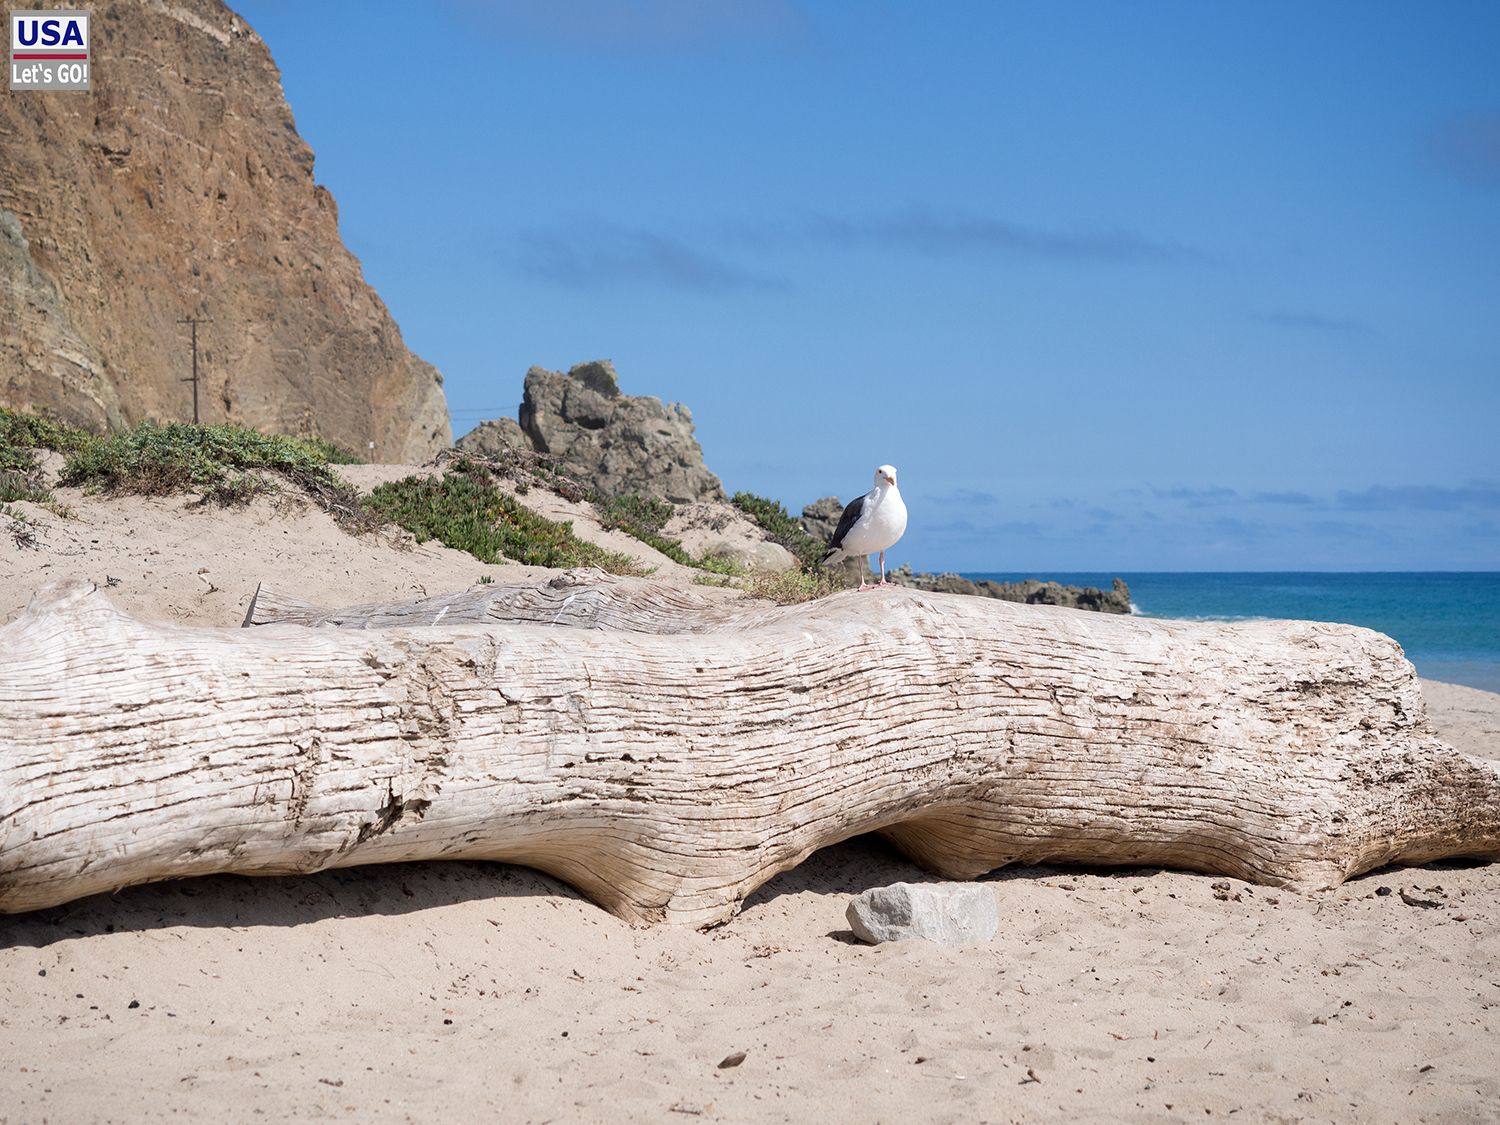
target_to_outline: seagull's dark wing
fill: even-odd
[[[845,537],[858,521],[863,513],[866,501],[866,497],[862,495],[853,500],[845,507],[838,525],[827,547],[830,552],[842,549]]]

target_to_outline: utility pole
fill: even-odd
[[[214,323],[210,318],[184,317],[177,322],[191,325],[192,341],[192,377],[181,381],[193,383],[193,424],[200,425],[199,400],[199,376],[198,353],[197,328],[200,323]]]

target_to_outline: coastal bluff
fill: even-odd
[[[339,237],[336,201],[314,178],[314,154],[299,134],[266,42],[234,12],[217,0],[110,0],[92,6],[93,76],[89,95],[11,91],[0,103],[0,406],[43,411],[92,430],[192,418],[191,355],[185,316],[209,320],[198,327],[201,420],[324,438],[370,459],[423,462],[451,442],[441,375],[406,348],[396,323]]]

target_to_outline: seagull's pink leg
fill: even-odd
[[[884,563],[884,552],[881,550],[879,557],[881,574],[879,586],[889,586],[894,584],[887,581]]]
[[[868,565],[868,556],[861,556],[860,585],[857,591],[862,592],[873,587],[867,584],[865,580],[865,570]]]

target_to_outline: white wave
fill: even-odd
[[[1188,614],[1178,615],[1164,615],[1151,613],[1143,610],[1135,603],[1131,601],[1129,614],[1159,620],[1174,620],[1211,623],[1230,623],[1285,620],[1283,618],[1261,615],[1237,615],[1215,614],[1192,615]]]
[[[1190,615],[1174,619],[1200,622],[1217,623],[1229,623],[1284,620],[1283,619],[1260,615]]]

